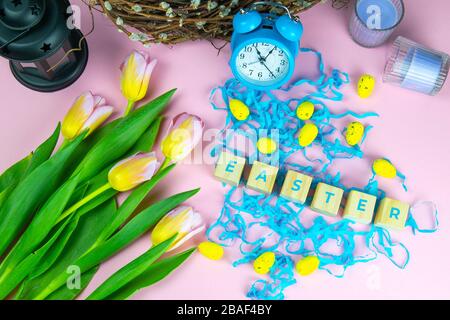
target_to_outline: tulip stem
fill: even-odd
[[[59,150],[62,150],[68,145],[70,141],[68,139],[64,139],[60,146]]]
[[[106,182],[106,184],[102,186],[79,201],[72,206],[61,214],[56,222],[56,224],[57,224],[63,220],[71,214],[80,208],[87,203],[106,191],[112,188],[110,184]]]
[[[133,112],[134,104],[136,104],[132,101],[128,101],[127,107],[125,111],[124,116],[127,116],[132,110]]]
[[[162,170],[166,168],[170,165],[171,161],[170,159],[166,157],[163,162],[159,170],[161,171]]]

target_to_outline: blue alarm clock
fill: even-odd
[[[289,9],[281,4],[273,2],[255,2],[249,7],[236,14],[233,20],[233,26],[234,30],[231,41],[232,56],[229,63],[235,77],[243,84],[253,89],[265,91],[279,88],[292,77],[295,67],[295,59],[299,52],[300,40],[303,33],[303,27],[299,20],[291,15]],[[257,11],[257,6],[270,6],[282,8],[286,13],[282,15]]]

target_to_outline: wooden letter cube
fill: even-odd
[[[402,230],[405,226],[409,211],[409,204],[396,200],[388,198],[384,198],[381,202],[377,211],[374,223],[378,226],[385,228],[397,230]]]
[[[261,193],[269,194],[272,192],[278,171],[278,168],[258,161],[254,161],[247,183],[247,187],[256,191],[263,192]]]
[[[235,186],[239,185],[240,180],[243,172],[246,161],[246,159],[242,157],[236,156],[228,152],[223,151],[220,156],[218,161],[216,165],[215,173],[214,173],[216,177],[222,181]]]
[[[280,196],[291,201],[303,204],[306,200],[312,181],[312,177],[308,176],[292,170],[288,170],[280,194]]]
[[[377,199],[375,196],[354,190],[349,193],[343,215],[344,218],[349,219],[353,221],[358,222],[365,224],[371,224],[373,216]]]
[[[312,202],[311,207],[313,210],[329,216],[337,216],[341,201],[344,193],[343,189],[338,188],[324,183],[318,183]]]

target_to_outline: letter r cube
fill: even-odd
[[[409,211],[409,204],[396,200],[388,198],[384,198],[381,202],[377,211],[374,223],[377,226],[389,229],[402,230],[405,226],[406,221],[408,217]]]

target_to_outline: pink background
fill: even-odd
[[[408,178],[409,193],[403,192],[398,182],[381,180],[380,185],[392,197],[412,203],[418,200],[433,200],[438,206],[440,213],[440,232],[433,234],[413,237],[409,231],[393,233],[394,239],[404,241],[412,254],[410,263],[404,271],[395,268],[384,256],[372,263],[359,265],[349,269],[344,279],[336,279],[322,271],[301,279],[286,291],[287,299],[324,299],[343,298],[363,299],[450,298],[450,257],[447,253],[450,240],[449,219],[450,139],[450,83],[446,85],[438,96],[430,97],[381,83],[381,76],[390,43],[376,49],[365,49],[353,43],[346,29],[350,9],[335,10],[326,2],[301,15],[305,30],[302,46],[315,48],[323,53],[328,70],[335,67],[348,72],[354,82],[363,72],[375,75],[378,81],[374,96],[366,101],[357,97],[353,83],[344,89],[345,97],[344,102],[333,105],[334,110],[377,111],[382,117],[370,121],[375,127],[365,145],[366,158],[350,167],[344,161],[341,166],[345,185],[362,187],[370,176],[370,162],[377,157],[389,157]],[[27,154],[54,129],[56,123],[62,119],[75,97],[86,89],[102,95],[120,111],[126,103],[119,91],[119,64],[132,48],[142,48],[116,31],[114,26],[100,15],[95,15],[95,32],[89,38],[90,60],[86,71],[76,84],[60,92],[49,94],[42,94],[25,89],[13,78],[6,60],[0,59],[1,86],[0,131],[0,172]],[[208,41],[182,44],[172,47],[154,45],[148,50],[159,62],[150,87],[149,99],[173,87],[179,88],[176,97],[167,110],[168,117],[186,111],[202,115],[208,128],[222,128],[225,114],[211,109],[207,99],[212,88],[223,83],[231,74],[227,64],[230,53],[228,46],[219,55]],[[142,299],[244,299],[249,285],[258,278],[249,264],[234,268],[230,265],[236,255],[230,249],[223,260],[213,263],[197,253],[179,270],[164,281],[139,293],[135,298]],[[450,43],[448,39],[450,2],[444,0],[405,0],[406,16],[395,34],[400,34],[425,45],[446,52],[450,52]],[[200,186],[204,189],[188,203],[203,213],[208,222],[213,222],[222,207],[223,187],[213,178],[211,165],[185,165],[178,166],[168,179],[153,192],[157,198]],[[121,266],[149,248],[149,237],[145,236],[102,266],[86,294]],[[314,70],[314,60],[299,56],[297,70]],[[82,29],[86,32],[90,27],[90,16],[84,7]],[[72,1],[82,6],[81,1]]]

